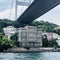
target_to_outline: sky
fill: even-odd
[[[14,21],[15,19],[15,3],[13,3],[12,10],[11,9],[11,4],[12,0],[0,0],[0,19],[5,19],[3,18],[8,19],[10,19]],[[58,25],[60,25],[60,5],[57,6],[49,11],[49,12],[46,13],[37,19],[35,19],[39,21],[40,20],[48,21],[52,23],[54,23]],[[18,15],[17,13],[18,17],[19,17],[27,7],[26,6],[22,7],[23,6],[18,6]],[[14,2],[16,1],[14,0],[13,0]],[[10,13],[11,10],[11,15]]]

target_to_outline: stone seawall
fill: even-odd
[[[28,49],[22,48],[11,48],[13,49],[9,49],[3,52],[14,53],[28,53],[32,52],[32,53],[45,52],[60,52],[60,48],[55,49],[53,48],[32,48]]]

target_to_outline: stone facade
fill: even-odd
[[[20,47],[24,47],[27,43],[30,47],[38,47],[42,46],[42,31],[35,26],[27,26],[23,28],[18,28],[18,40]]]
[[[12,27],[14,26],[7,26],[9,27],[3,28],[5,35],[9,36],[8,37],[9,40],[10,38],[13,34],[18,33],[18,41],[17,42],[19,43],[19,47],[24,47],[26,44],[31,47],[38,47],[42,46],[42,31],[38,28],[35,26],[27,26],[23,28],[24,27],[16,28]]]

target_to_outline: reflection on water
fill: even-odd
[[[44,52],[42,53],[0,53],[0,60],[60,60],[60,52]]]

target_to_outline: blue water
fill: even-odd
[[[0,60],[60,60],[60,52],[42,52],[40,53],[0,53]]]

